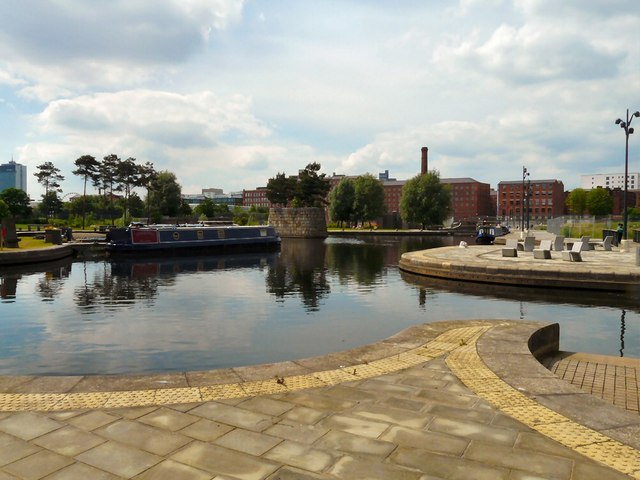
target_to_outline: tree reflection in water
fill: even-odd
[[[386,338],[409,326],[443,320],[514,318],[560,322],[565,349],[615,355],[637,356],[640,296],[631,294],[573,292],[562,289],[536,289],[441,281],[408,275],[398,270],[398,259],[403,252],[459,243],[461,238],[406,238],[383,236],[331,237],[323,241],[284,239],[280,253],[183,257],[108,259],[57,263],[16,269],[0,268],[0,371],[13,374],[54,373],[58,374],[125,373],[216,368],[286,360],[344,350]]]
[[[322,239],[305,240],[301,239],[284,239],[287,248],[283,247],[279,257],[269,269],[266,278],[267,291],[281,301],[290,296],[299,295],[307,312],[319,311],[320,300],[330,293],[330,287],[327,279],[325,265],[325,248]]]

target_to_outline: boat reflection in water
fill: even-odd
[[[110,262],[112,276],[125,277],[133,281],[161,277],[169,280],[179,274],[195,273],[216,270],[224,270],[246,268],[261,268],[274,263],[278,253],[248,254],[226,255],[189,256],[183,256],[176,258],[145,257],[140,259],[135,259],[126,257]]]
[[[563,349],[613,355],[619,350],[623,332],[625,356],[640,355],[640,309],[636,300],[620,295],[481,285],[461,282],[446,282],[411,276],[398,270],[398,259],[403,252],[457,244],[464,238],[444,237],[405,238],[376,235],[364,237],[330,237],[324,240],[283,239],[280,252],[219,255],[134,257],[61,262],[38,268],[0,269],[3,296],[0,300],[0,374],[57,374],[61,375],[139,373],[200,370],[291,360],[345,350],[388,338],[404,328],[418,324],[449,320],[501,318],[561,322]],[[624,332],[620,329],[621,309],[625,309]]]

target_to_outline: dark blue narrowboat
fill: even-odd
[[[203,251],[214,251],[218,252],[231,251],[265,251],[278,249],[281,241],[277,232],[272,226],[213,226],[202,224],[168,225],[152,225],[132,224],[128,227],[111,229],[107,235],[107,251],[111,254],[132,253],[136,254],[145,253],[169,252],[174,253],[191,253]]]
[[[493,244],[496,237],[503,236],[509,233],[508,227],[497,225],[497,226],[485,224],[477,227],[476,233],[476,237],[475,242],[480,245],[489,245]]]

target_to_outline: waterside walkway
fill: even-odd
[[[596,480],[640,478],[640,418],[638,402],[640,360],[557,352],[560,333],[556,324],[501,320],[467,320],[418,325],[373,345],[319,357],[268,365],[166,375],[59,377],[0,376],[0,479],[273,479],[417,479],[557,479]],[[440,269],[495,277],[504,269],[525,279],[541,275],[536,282],[578,279],[584,288],[625,289],[634,293],[637,271],[632,255],[620,252],[586,252],[583,264],[548,260],[539,267],[532,258],[502,259],[496,246],[463,249],[456,246],[404,255],[402,268],[422,275],[431,262]]]
[[[261,366],[148,377],[0,377],[0,462],[0,479],[108,479],[125,478],[148,479],[520,479],[528,478],[599,479],[640,478],[640,416],[584,392],[545,369],[531,354],[543,355],[557,350],[558,326],[528,322],[483,320],[432,324],[413,327],[375,345],[316,358]],[[634,368],[637,381],[640,364]]]
[[[532,252],[518,251],[518,257],[502,257],[502,245],[472,246],[465,248],[458,246],[438,248],[406,253],[401,256],[400,269],[415,274],[452,280],[461,280],[500,284],[538,287],[586,289],[602,291],[624,291],[640,297],[640,266],[636,264],[636,250],[640,245],[636,244],[625,252],[615,248],[611,251],[593,250],[581,252],[582,262],[563,261],[561,252],[551,250],[551,259],[535,259]]]

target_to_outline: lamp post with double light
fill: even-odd
[[[525,228],[525,209],[527,194],[526,196],[525,183],[529,176],[529,172],[525,166],[523,166],[522,175],[522,185],[521,208],[521,231],[524,232]]]
[[[620,127],[624,129],[625,133],[625,160],[624,183],[623,212],[623,239],[627,240],[627,228],[628,220],[627,201],[628,179],[628,155],[629,135],[634,134],[634,129],[630,125],[634,117],[640,117],[640,112],[638,111],[634,112],[630,117],[629,111],[627,108],[626,113],[626,122],[619,118],[614,123],[621,126]]]

